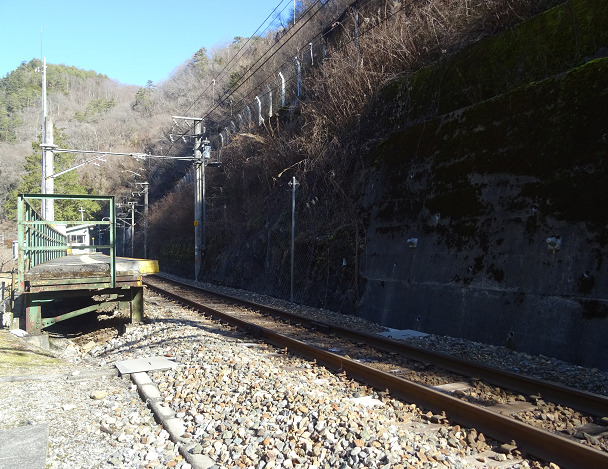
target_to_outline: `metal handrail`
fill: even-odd
[[[24,292],[25,275],[32,267],[57,258],[65,256],[70,248],[67,241],[67,236],[56,229],[54,225],[109,225],[110,241],[108,245],[92,246],[87,247],[110,249],[110,268],[112,289],[116,284],[116,245],[115,225],[116,220],[114,196],[70,195],[40,194],[19,194],[17,206],[19,255],[18,256],[18,269],[20,290]],[[109,202],[110,212],[108,220],[80,221],[68,220],[64,221],[56,220],[44,220],[36,211],[28,201],[29,199],[38,200],[52,199],[57,200],[81,200],[104,201]]]

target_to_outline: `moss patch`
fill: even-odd
[[[608,55],[608,8],[605,3],[594,0],[570,0],[557,6],[500,34],[482,40],[462,51],[406,76],[390,84],[378,94],[385,112],[381,112],[388,125],[404,125],[425,120],[433,116],[449,113],[505,93],[518,87],[556,75],[566,70],[577,67],[593,58]]]
[[[67,371],[70,367],[69,363],[55,357],[50,353],[27,343],[21,339],[12,335],[9,331],[2,330],[0,333],[0,376],[54,373],[61,371]],[[52,367],[52,371],[48,370]]]
[[[519,190],[508,202],[529,205],[537,202],[543,212],[551,212],[556,218],[574,222],[584,221],[600,225],[608,216],[608,193],[604,189],[608,184],[608,169],[605,156],[608,146],[605,124],[608,120],[608,87],[604,79],[608,74],[608,58],[592,61],[565,74],[525,86],[501,96],[464,110],[395,133],[377,147],[374,156],[386,179],[385,206],[381,216],[390,219],[395,210],[410,206],[418,211],[422,205],[415,197],[422,194],[426,199],[425,204],[430,210],[452,218],[478,217],[488,213],[489,205],[482,197],[483,184],[471,182],[474,175],[507,174],[513,182],[518,176],[537,181],[518,184]],[[408,185],[412,166],[423,164],[429,167],[428,182],[423,194],[410,190]],[[406,204],[393,202],[406,196],[411,200]]]

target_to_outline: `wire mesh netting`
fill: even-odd
[[[213,207],[208,211],[206,246],[201,280],[213,281],[299,303],[322,307],[341,308],[343,304],[355,302],[357,286],[357,235],[358,221],[347,223],[332,217],[332,201],[321,201],[306,188],[297,184],[294,192],[293,181],[268,204],[264,213],[248,216],[243,209],[240,220],[230,219],[223,213],[223,207]]]

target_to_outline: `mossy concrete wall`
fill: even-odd
[[[358,314],[394,328],[409,328],[504,346],[510,336],[516,350],[547,355],[588,366],[608,369],[608,204],[608,58],[608,7],[603,1],[569,1],[508,32],[387,87],[371,114],[390,130],[367,157],[375,167],[368,175],[363,197],[363,214],[368,223],[365,249],[361,257],[361,297]],[[446,95],[426,102],[421,96],[433,95],[439,80]]]

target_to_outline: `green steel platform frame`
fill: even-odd
[[[117,277],[116,262],[116,219],[114,196],[34,194],[19,194],[17,207],[18,223],[18,290],[20,307],[14,309],[20,312],[19,326],[28,332],[39,333],[45,328],[62,321],[109,306],[116,306],[120,309],[130,307],[131,322],[141,322],[143,318],[143,289],[141,275],[136,275],[132,272]],[[56,229],[56,225],[97,225],[108,226],[110,235],[109,244],[81,246],[78,249],[108,249],[107,264],[100,264],[105,268],[92,272],[83,271],[82,267],[75,272],[72,265],[63,266],[60,261],[68,255],[70,247],[66,236]],[[104,202],[109,205],[109,216],[101,220],[87,221],[46,221],[33,208],[30,201],[47,199],[62,200],[88,200]],[[53,275],[49,276],[44,273],[44,267],[55,264]],[[83,301],[90,304],[70,311],[70,302],[82,305]],[[57,304],[61,304],[61,314],[57,314]]]

